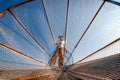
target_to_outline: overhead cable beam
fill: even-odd
[[[12,12],[9,8],[8,10],[15,19],[20,25],[23,29],[33,40],[34,42],[35,40],[36,45],[37,43],[40,48],[41,49],[50,56],[50,55],[47,51],[36,39],[30,32],[19,19],[13,12],[13,10]]]
[[[120,38],[119,38],[115,40],[101,48],[92,53],[81,60],[77,62],[77,63],[81,62],[86,59],[100,51],[113,44],[118,41],[120,41]]]
[[[79,44],[83,38],[84,37],[91,26],[91,25],[94,21],[100,11],[104,5],[105,3],[105,1],[103,1],[103,2],[99,8],[91,21],[84,32],[75,46],[72,52],[72,53],[66,62],[66,65],[72,55]]]
[[[50,31],[54,44],[56,44],[55,37],[54,36],[53,31],[48,18],[48,15],[45,4],[44,5],[44,0],[42,0],[42,4],[44,9],[45,14],[48,25]]]
[[[104,1],[109,2],[116,5],[120,6],[120,2],[115,1],[111,0],[106,0]]]
[[[1,42],[0,43],[1,46],[6,48],[19,54],[29,58],[41,63],[44,63],[45,64],[43,61],[36,59],[28,55],[27,54],[15,49],[16,48],[13,48]]]

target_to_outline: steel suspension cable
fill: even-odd
[[[50,56],[51,56],[47,51],[39,42],[38,40],[37,42],[37,40],[31,33],[24,25],[19,19],[13,12],[12,10],[8,9],[8,10],[15,19],[20,25],[25,32],[33,39],[34,42],[35,40],[36,45],[37,43],[40,48],[41,49]]]
[[[79,44],[83,38],[86,34],[89,29],[90,29],[91,25],[97,16],[100,11],[104,5],[106,1],[103,1],[103,2],[99,8],[91,21],[84,32],[75,46],[72,52],[72,54],[71,54],[66,62],[66,64],[67,64],[70,58]]]
[[[45,64],[43,61],[36,59],[28,55],[27,54],[20,51],[16,49],[9,46],[8,45],[1,42],[0,41],[0,45],[5,48],[15,52],[29,58],[41,63],[44,63]]]

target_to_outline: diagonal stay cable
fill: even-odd
[[[27,54],[20,51],[16,49],[9,46],[8,45],[1,42],[0,43],[1,46],[6,48],[17,53],[29,58],[39,62],[42,63],[46,64],[42,61],[37,59],[36,59],[28,55]]]
[[[12,10],[8,9],[8,10],[15,19],[20,25],[23,29],[33,40],[33,42],[34,40],[36,44],[37,43],[39,45],[40,49],[41,49],[50,56],[50,55],[47,51],[36,39],[30,32],[19,19],[13,12]]]
[[[105,2],[104,0],[103,2],[99,8],[91,21],[84,32],[75,46],[72,52],[72,54],[71,54],[66,62],[66,65],[67,63],[75,50],[85,35],[91,26],[91,25],[95,19],[102,8],[104,6]]]
[[[45,4],[44,5],[44,0],[40,0],[42,1],[42,3],[44,10],[46,18],[50,32],[54,43],[55,45],[56,43],[54,35],[52,28],[52,25],[51,27],[50,22],[48,18],[48,15]]]
[[[109,43],[103,47],[97,50],[84,58],[77,62],[77,63],[81,62],[86,59],[100,51],[113,44],[118,41],[120,41],[120,38],[117,39]]]

